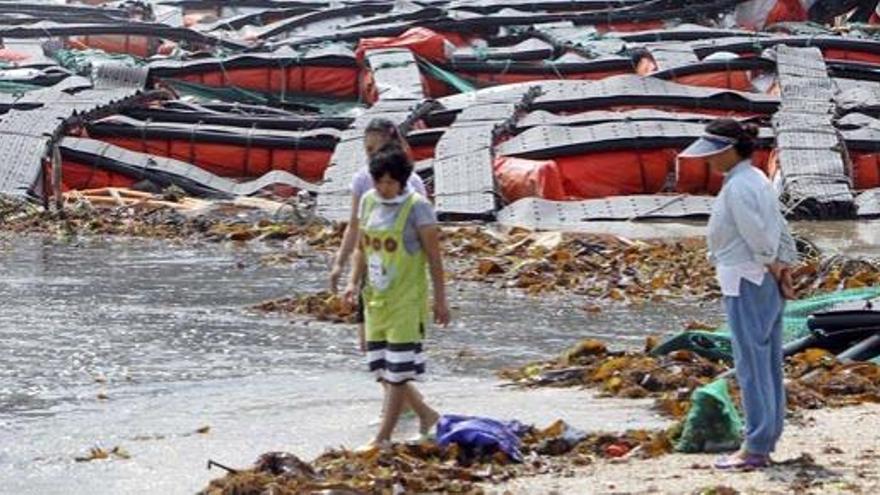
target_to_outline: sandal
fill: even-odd
[[[416,444],[418,445],[426,443],[432,443],[436,442],[436,432],[427,432],[425,433],[420,433],[411,437],[406,442],[411,445]]]
[[[734,455],[726,456],[718,459],[714,465],[716,469],[725,470],[733,470],[746,471],[764,468],[768,466],[770,462],[768,456],[759,454],[746,454],[743,458],[735,453]]]
[[[385,441],[379,442],[371,441],[353,450],[353,454],[362,455],[370,453],[374,451],[382,452],[386,452],[392,450],[393,445],[391,441]]]

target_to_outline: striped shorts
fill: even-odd
[[[390,343],[383,341],[367,341],[367,357],[369,369],[375,376],[378,381],[394,384],[400,384],[415,380],[421,380],[425,372],[425,360],[423,355],[421,342],[409,343]]]

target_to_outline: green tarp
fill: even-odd
[[[299,109],[319,112],[328,115],[342,115],[361,106],[357,101],[350,101],[289,93],[283,95],[271,94],[234,87],[216,87],[180,80],[169,79],[163,81],[180,94],[192,96],[207,101],[222,101],[236,103],[285,107],[298,107]]]
[[[806,336],[808,332],[807,321],[810,315],[817,312],[830,309],[841,304],[861,300],[868,300],[880,297],[880,286],[840,291],[816,296],[807,299],[787,302],[784,313],[783,328],[783,341],[787,343]],[[732,362],[733,358],[730,342],[730,332],[725,324],[713,331],[686,331],[669,338],[652,350],[652,355],[663,355],[673,351],[682,349],[691,350],[709,359]]]

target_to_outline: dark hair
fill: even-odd
[[[734,148],[739,155],[743,158],[749,158],[753,153],[756,146],[756,142],[759,132],[758,126],[752,123],[742,124],[737,120],[726,118],[722,118],[714,121],[706,126],[706,133],[736,139]]]
[[[369,167],[369,171],[374,181],[377,181],[387,174],[404,188],[413,172],[413,165],[406,152],[402,149],[398,143],[392,141],[383,146],[370,160]]]
[[[368,124],[363,133],[368,133],[373,132],[382,133],[395,140],[401,140],[401,133],[397,126],[391,121],[385,118],[373,118]]]

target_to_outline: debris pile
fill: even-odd
[[[131,456],[126,450],[119,446],[116,446],[109,450],[96,446],[89,449],[88,453],[84,455],[75,457],[75,462],[88,462],[100,460],[116,459],[119,460],[127,460],[131,458]]]
[[[654,397],[658,410],[679,419],[687,413],[690,395],[693,390],[708,383],[727,369],[722,362],[713,362],[687,350],[676,351],[664,356],[652,356],[647,354],[655,340],[650,338],[645,352],[609,351],[604,343],[590,338],[579,343],[556,358],[548,361],[529,364],[520,368],[503,370],[498,373],[501,378],[523,387],[540,387],[544,386],[561,387],[581,386],[600,390],[602,395],[629,398],[639,398]]]
[[[791,378],[786,388],[790,407],[800,407],[810,409],[826,407],[839,407],[869,402],[880,403],[880,365],[874,362],[861,362],[841,363],[830,352],[820,349],[809,349],[787,360],[786,373]]]
[[[344,302],[339,295],[324,291],[312,294],[304,294],[261,302],[251,308],[261,311],[267,312],[309,316],[318,320],[336,323],[354,323],[354,308]]]
[[[4,231],[16,233],[37,233],[64,237],[90,235],[123,236],[144,238],[217,242],[226,241],[283,241],[293,238],[302,239],[312,250],[323,251],[336,248],[341,241],[342,228],[311,219],[303,219],[298,213],[296,206],[253,198],[230,201],[207,201],[175,196],[173,190],[158,195],[111,189],[106,202],[100,200],[105,196],[72,194],[63,214],[43,210],[27,203],[10,200],[0,201],[0,222]]]
[[[608,301],[639,303],[669,299],[712,300],[720,297],[720,292],[704,239],[692,238],[673,240],[632,240],[606,235],[565,234],[557,232],[536,234],[516,230],[507,237],[484,229],[469,227],[449,230],[446,235],[446,248],[452,257],[463,257],[466,261],[458,272],[459,279],[488,283],[500,288],[518,288],[535,295],[550,292],[565,292],[586,297],[587,302]],[[837,256],[824,259],[810,256],[804,259],[793,270],[793,278],[799,297],[808,297],[818,293],[880,284],[880,264],[874,261],[854,259]]]
[[[691,395],[695,389],[712,381],[729,369],[722,361],[712,362],[688,350],[678,350],[663,356],[649,356],[650,344],[645,352],[631,352],[609,351],[604,343],[594,340],[585,340],[553,359],[499,372],[499,376],[513,384],[524,387],[583,387],[600,390],[600,395],[630,398],[654,397],[657,410],[679,420],[689,411]],[[872,362],[841,363],[829,352],[821,349],[810,348],[786,359],[788,405],[791,410],[842,406],[880,401],[880,364]],[[735,399],[740,395],[734,380],[730,392]]]
[[[213,480],[199,495],[221,495],[240,493],[309,493],[331,490],[335,493],[366,494],[409,493],[453,493],[475,495],[486,493],[480,483],[499,483],[516,477],[552,473],[563,475],[571,473],[574,468],[591,464],[597,459],[632,457],[646,458],[659,456],[673,451],[666,431],[633,431],[620,435],[601,433],[587,435],[577,432],[560,420],[543,429],[530,428],[522,437],[522,448],[525,458],[523,463],[515,463],[500,451],[475,459],[462,459],[462,451],[456,443],[445,448],[433,443],[415,444],[396,444],[385,451],[377,448],[364,452],[330,450],[308,464],[292,454],[275,452],[262,455],[252,469],[231,471],[225,477]]]

